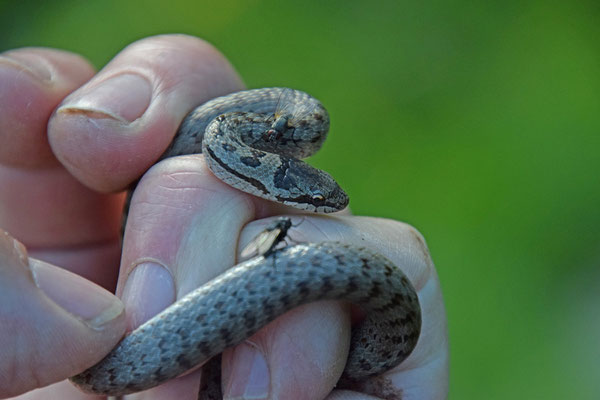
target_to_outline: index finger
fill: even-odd
[[[113,287],[115,275],[110,273],[105,266],[116,266],[119,251],[117,242],[119,209],[122,203],[118,195],[101,195],[84,186],[62,168],[52,152],[46,136],[48,120],[53,111],[63,98],[93,76],[94,70],[90,63],[80,56],[65,51],[41,48],[21,48],[0,54],[0,163],[0,226],[27,245],[31,255],[70,269],[108,287]]]

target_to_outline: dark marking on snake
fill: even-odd
[[[242,156],[244,157],[240,157],[240,162],[245,165],[249,167],[254,168],[261,166],[262,164],[259,159],[255,158],[256,157]]]
[[[235,170],[218,158],[212,150],[208,146],[206,149],[212,158],[224,169],[231,174],[234,175],[240,179],[253,185],[256,189],[262,191],[260,192],[268,193],[267,189],[261,182],[256,179],[247,176],[242,174]]]
[[[279,156],[280,161],[279,165],[275,171],[273,176],[273,180],[275,187],[282,189],[288,190],[296,186],[296,182],[294,178],[288,173],[290,170],[290,159],[285,157]]]

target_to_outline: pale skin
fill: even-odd
[[[207,99],[245,88],[235,70],[219,52],[201,39],[180,35],[167,35],[142,39],[124,49],[99,73],[81,56],[59,50],[24,48],[0,54],[0,226],[0,371],[0,398],[36,399],[41,398],[85,399],[97,397],[83,394],[64,380],[99,361],[119,340],[122,335],[236,262],[237,253],[274,217],[291,213],[295,226],[289,230],[290,239],[298,242],[332,240],[368,245],[401,267],[419,292],[424,324],[417,348],[405,362],[385,375],[388,385],[402,392],[404,399],[445,399],[448,388],[448,349],[445,311],[438,278],[422,236],[413,227],[391,220],[352,216],[347,210],[332,216],[307,215],[242,193],[217,180],[207,168],[201,155],[179,157],[158,163],[145,174],[132,201],[122,256],[119,240],[122,198],[121,190],[147,170],[166,147],[186,113]],[[351,324],[350,306],[335,302],[320,302],[293,310],[223,356],[225,398],[311,399],[374,399],[364,394],[333,389],[343,368]],[[201,371],[196,371],[128,399],[196,399]],[[91,281],[117,292],[117,298]]]

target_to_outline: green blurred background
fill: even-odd
[[[430,2],[308,1],[153,1],[0,1],[0,50],[23,46],[50,46],[80,52],[100,68],[131,41],[159,33],[182,32],[208,39],[232,61],[249,87],[281,85],[305,90],[322,100],[332,116],[331,136],[321,153],[311,162],[330,171],[350,193],[355,213],[395,218],[415,225],[426,237],[440,275],[448,313],[451,348],[451,399],[600,399],[600,274],[597,267],[600,260],[600,7],[598,1],[434,1]]]

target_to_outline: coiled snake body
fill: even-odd
[[[353,328],[349,358],[340,382],[350,386],[395,367],[411,353],[419,337],[421,322],[420,308],[415,290],[400,269],[384,257],[366,248],[334,242],[289,246],[265,256],[260,256],[239,264],[186,296],[129,334],[101,362],[71,379],[79,388],[92,393],[118,395],[144,390],[177,376],[247,338],[281,314],[299,305],[322,299],[340,299],[355,303],[365,311],[366,319]],[[329,126],[328,114],[320,102],[303,92],[281,88],[268,88],[238,92],[212,100],[200,106],[188,115],[163,157],[203,152],[210,168],[217,177],[236,188],[260,197],[314,212],[330,212],[343,209],[349,203],[346,194],[328,174],[296,159],[306,157],[317,151],[325,139]],[[201,393],[199,398],[214,398],[207,394]]]

